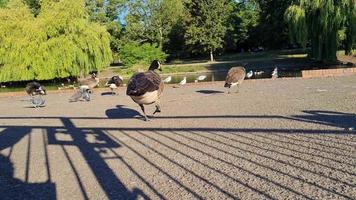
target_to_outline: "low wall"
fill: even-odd
[[[355,75],[356,73],[356,68],[340,68],[336,69],[329,69],[311,70],[302,70],[302,77],[305,78],[322,77],[339,76],[351,75]]]

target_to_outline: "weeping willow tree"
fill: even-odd
[[[299,3],[295,5],[291,5],[286,11],[285,18],[288,23],[290,35],[292,40],[301,44],[304,48],[309,41],[311,44],[311,48],[310,57],[322,61],[335,61],[338,45],[338,31],[344,27],[347,33],[346,39],[348,48],[352,48],[356,32],[355,27],[356,8],[355,7],[356,0],[299,0]]]
[[[40,13],[35,18],[27,6],[23,4],[21,0],[10,0],[5,8],[0,9],[0,82],[28,80],[47,80],[55,78],[62,78],[70,76],[80,76],[87,73],[92,70],[101,70],[110,63],[111,59],[110,40],[109,35],[105,28],[95,23],[89,22],[88,17],[84,5],[84,0],[62,0],[58,1],[48,0],[43,0]]]

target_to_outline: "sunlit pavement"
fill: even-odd
[[[354,129],[356,125],[356,76],[334,78],[312,79],[289,79],[245,81],[238,94],[227,94],[222,82],[190,84],[179,88],[166,87],[161,103],[162,112],[147,122],[143,121],[139,106],[125,95],[125,88],[121,88],[117,96],[105,95],[109,90],[96,90],[90,102],[69,103],[70,92],[46,95],[46,107],[36,109],[31,107],[25,96],[0,98],[0,199],[203,199],[356,199],[356,137]],[[147,106],[147,112],[152,113],[155,106]]]

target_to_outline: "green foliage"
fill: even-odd
[[[227,1],[223,0],[215,1],[217,0],[193,0],[186,4],[189,14],[187,20],[187,24],[188,24],[185,36],[186,38],[186,44],[192,46],[194,51],[210,52],[211,60],[213,60],[213,52],[223,47],[224,39],[227,29],[226,23],[231,9]]]
[[[10,81],[31,80],[46,80],[71,76],[78,76],[83,75],[94,69],[101,70],[109,64],[111,60],[111,53],[109,45],[109,36],[104,27],[94,23],[89,22],[87,14],[85,10],[83,1],[75,0],[62,0],[58,2],[50,0],[42,1],[41,9],[39,15],[35,18],[29,9],[19,0],[11,0],[7,8],[0,9],[0,82]]]
[[[305,49],[306,45],[306,44],[308,40],[308,31],[307,33],[308,28],[306,23],[306,19],[305,10],[301,8],[302,7],[296,5],[292,5],[286,10],[285,19],[285,20],[289,22],[288,25],[289,30],[291,34],[290,35],[291,41],[300,43]]]
[[[355,45],[356,41],[356,0],[349,0],[349,6],[345,7],[344,12],[347,13],[345,20],[344,26],[346,27],[345,30],[345,41],[344,39],[345,47],[345,54],[348,55],[352,55],[353,47]]]
[[[272,49],[282,48],[289,44],[288,29],[288,25],[283,19],[284,14],[286,10],[291,4],[292,0],[254,0],[257,4],[260,11],[259,15],[260,15],[257,26],[256,27],[251,34],[255,40],[259,41],[259,45]]]
[[[128,5],[129,5],[129,13],[126,19],[127,24],[126,29],[126,36],[128,40],[140,42],[142,43],[147,42],[153,44],[158,44],[159,47],[161,47],[169,42],[169,38],[168,36],[171,32],[174,26],[181,21],[184,15],[183,13],[184,9],[183,2],[180,0],[149,0],[147,1],[131,0]]]
[[[148,43],[141,44],[136,42],[131,42],[133,43],[128,43],[123,45],[120,50],[119,54],[122,61],[125,66],[130,67],[136,64],[144,64],[146,65],[152,62],[152,60],[153,60],[157,59],[162,61],[166,59],[166,55],[160,48],[155,46]]]
[[[310,39],[312,48],[311,50],[310,57],[319,60],[328,61],[332,61],[336,60],[336,55],[338,44],[338,33],[344,26],[347,32],[345,37],[349,38],[347,42],[352,48],[353,41],[350,37],[353,33],[349,34],[352,32],[354,24],[352,21],[355,16],[354,8],[355,6],[355,0],[342,0],[338,1],[330,0],[320,0],[316,1],[312,0],[300,0],[299,4],[290,6],[286,12],[285,16],[290,28],[290,35],[300,43],[305,45]]]
[[[8,1],[9,0],[0,0],[0,8],[3,7],[5,7]]]
[[[230,16],[228,20],[228,30],[226,36],[225,42],[228,49],[232,49],[233,50],[237,48],[237,46],[252,46],[256,45],[256,38],[254,38],[255,34],[255,29],[258,24],[260,10],[258,6],[254,0],[246,0],[242,1],[230,1],[230,4],[233,9]]]

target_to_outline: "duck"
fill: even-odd
[[[139,72],[135,74],[130,78],[128,82],[126,94],[131,97],[132,100],[140,106],[142,111],[144,115],[145,121],[149,121],[149,120],[145,112],[144,104],[145,105],[155,104],[156,109],[153,114],[159,113],[161,112],[160,103],[160,98],[163,92],[164,84],[159,75],[155,70],[159,70],[162,71],[161,65],[158,60],[151,61],[151,63],[149,68],[147,72]]]
[[[123,78],[120,76],[114,76],[109,79],[110,80],[106,83],[106,87],[107,85],[111,90],[113,96],[115,93],[114,94],[113,90],[118,88],[119,87],[123,85]]]
[[[185,85],[187,82],[187,78],[185,76],[182,81],[181,79],[181,83],[180,81],[179,85]]]
[[[79,85],[80,83],[79,89],[70,99],[70,101],[77,101],[81,98],[82,98],[87,101],[90,101],[90,94],[92,93],[92,89],[98,85],[99,83],[99,78],[97,77],[97,73],[98,72],[94,71],[90,73],[92,77],[88,78],[79,80]]]
[[[172,76],[168,76],[167,78],[163,80],[164,83],[168,83],[171,82],[172,78]]]
[[[251,70],[246,74],[246,78],[252,78],[253,74],[254,74],[252,70]]]
[[[42,95],[47,95],[46,90],[44,86],[37,82],[34,81],[27,84],[25,90],[28,95],[30,95],[31,98],[30,102],[31,100],[32,105],[36,108],[37,108],[44,105],[45,104],[45,100],[42,97]]]
[[[258,70],[254,72],[255,77],[256,76],[260,76],[260,75],[264,74],[264,71],[262,70]]]
[[[202,75],[198,76],[196,80],[198,81],[202,81],[206,79],[208,77],[205,75]]]
[[[278,78],[278,67],[275,67],[274,70],[273,70],[271,75],[273,79]]]
[[[228,94],[229,93],[230,95],[231,91],[230,92],[231,88],[235,86],[237,87],[236,93],[240,92],[239,91],[239,87],[242,83],[245,78],[246,74],[246,71],[244,67],[232,67],[228,72],[226,78],[224,87],[229,88]]]

